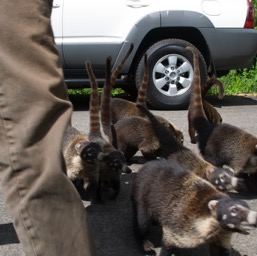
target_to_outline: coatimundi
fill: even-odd
[[[123,115],[119,115],[120,120],[119,120],[113,125],[116,135],[116,141],[117,149],[123,152],[128,161],[137,151],[141,151],[142,155],[148,160],[156,158],[158,156],[159,148],[159,140],[155,136],[148,119],[138,116],[133,115],[141,115],[136,106],[136,103],[124,100],[122,105],[117,105],[115,104],[111,106],[110,102],[111,98],[112,82],[110,83],[105,83],[101,99],[101,120],[104,133],[108,136],[110,142],[112,141],[111,132],[111,114],[114,109],[117,109],[117,114],[120,110]],[[183,143],[183,133],[172,124],[162,117],[160,116],[156,116],[164,125],[168,127],[180,143]],[[147,102],[140,96],[145,95],[145,87],[148,81],[147,69],[147,59],[145,55],[145,70],[140,92],[139,93],[141,100],[136,101],[145,106]],[[112,73],[112,81],[114,81],[117,75],[116,71],[114,77]],[[126,59],[129,53],[128,51],[122,62]]]
[[[106,101],[109,95],[110,99],[111,122],[114,124],[126,117],[130,117],[137,116],[146,117],[142,112],[138,110],[137,105],[141,105],[147,108],[146,92],[149,80],[149,70],[147,60],[147,54],[144,55],[144,72],[142,81],[138,90],[138,95],[135,103],[134,102],[119,98],[114,98],[110,97],[111,90],[119,71],[124,63],[130,52],[128,52],[121,63],[113,73],[111,77],[111,86],[109,90],[109,94],[101,98]],[[183,144],[184,138],[183,134],[175,125],[171,123],[166,119],[161,116],[157,115],[158,119],[168,127],[170,127],[171,130],[180,142]],[[147,135],[148,128],[148,124],[145,125],[145,121],[142,124]],[[126,126],[127,121],[126,119],[125,124],[119,123],[119,131],[121,127]],[[141,122],[137,118],[131,121],[135,123]],[[151,147],[153,149],[157,146],[149,146],[149,152]],[[141,142],[145,145],[147,143]],[[136,129],[138,126],[133,127]],[[136,139],[139,140],[139,137]],[[145,148],[145,146],[142,147]]]
[[[190,170],[202,178],[206,179],[211,183],[219,190],[224,191],[228,191],[237,190],[241,185],[241,180],[235,177],[232,168],[225,166],[221,168],[217,167],[206,161],[198,154],[177,142],[170,130],[165,127],[151,112],[139,104],[137,107],[148,117],[151,123],[154,132],[158,139],[159,139],[160,147],[159,155],[167,159],[172,159],[177,161],[181,165],[188,170]]]
[[[193,47],[187,47],[188,50],[192,52],[194,60],[194,68],[195,68],[191,94],[190,101],[190,118],[193,125],[198,134],[198,146],[201,153],[207,161],[217,166],[228,165],[234,169],[236,176],[240,176],[245,179],[245,184],[251,193],[257,193],[257,185],[256,181],[257,169],[257,137],[233,125],[224,123],[218,124],[212,124],[207,118],[204,112],[203,107],[200,83],[198,53]],[[250,179],[252,175],[253,179]]]
[[[125,117],[136,116],[142,116],[142,113],[137,109],[136,105],[138,104],[142,105],[146,107],[147,103],[146,102],[146,92],[148,84],[149,78],[149,71],[147,63],[147,56],[145,53],[144,58],[144,73],[142,81],[139,88],[138,89],[138,93],[137,97],[136,102],[133,102],[125,99],[119,98],[111,98],[110,100],[111,120],[113,124],[114,124],[121,119]],[[113,84],[115,80],[114,80],[117,75],[117,70],[115,74],[114,72],[112,75]]]
[[[113,195],[110,199],[115,199],[119,193],[120,189],[120,178],[121,172],[128,173],[132,171],[127,167],[126,160],[122,152],[118,151],[108,142],[102,137],[101,133],[99,115],[99,102],[98,87],[90,62],[86,62],[86,69],[90,78],[92,91],[90,97],[90,130],[87,136],[78,131],[70,125],[67,129],[64,139],[64,155],[67,167],[67,175],[72,180],[83,179],[86,187],[92,190],[93,198],[92,198],[94,202],[102,201],[101,190],[102,186],[113,189]],[[87,141],[95,144],[95,149],[99,149],[99,152],[91,164],[88,160],[85,162],[82,156],[84,151],[82,150]],[[107,60],[106,70],[109,70],[110,61]],[[107,82],[111,79],[107,76],[106,80]]]
[[[232,199],[226,194],[219,191],[211,184],[180,165],[176,161],[169,159],[162,159],[160,160],[155,160],[145,163],[136,173],[132,182],[132,198],[135,217],[135,234],[140,240],[147,255],[155,255],[154,246],[147,237],[152,223],[158,223],[162,229],[162,246],[160,255],[173,255],[175,248],[194,248],[202,244],[209,244],[210,256],[229,256],[231,248],[231,240],[234,232],[245,234],[256,227],[257,221],[257,212],[250,210],[246,202],[238,199]]]
[[[217,85],[219,89],[219,94],[218,98],[221,99],[224,97],[224,87],[223,83],[216,78],[212,77],[207,80],[206,83],[201,86],[202,91],[203,107],[206,116],[210,123],[214,124],[218,124],[222,123],[222,118],[221,116],[214,106],[212,105],[204,99],[208,91],[213,85]],[[192,144],[196,144],[196,132],[193,125],[191,121],[191,117],[190,116],[192,112],[191,112],[190,108],[191,106],[189,104],[188,111],[188,130],[190,138]]]

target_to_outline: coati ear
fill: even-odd
[[[234,174],[235,174],[235,172],[233,168],[227,165],[223,165],[222,168],[225,169],[229,170],[230,171]]]
[[[212,216],[216,216],[217,207],[218,201],[219,200],[211,200],[210,202],[209,200],[208,207],[209,208],[212,215]]]

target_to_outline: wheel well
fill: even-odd
[[[199,49],[205,60],[207,66],[208,68],[211,64],[212,66],[212,61],[207,44],[204,38],[200,32],[200,31],[195,28],[185,27],[180,27],[176,28],[172,27],[167,27],[169,28],[159,28],[151,30],[144,38],[139,47],[138,48],[132,63],[131,68],[129,73],[133,75],[138,64],[143,55],[145,50],[158,41],[166,39],[175,38],[184,40],[189,42]]]

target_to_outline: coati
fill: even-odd
[[[214,106],[212,105],[204,99],[208,91],[213,85],[217,85],[219,89],[219,94],[218,98],[221,99],[224,97],[224,88],[223,83],[213,76],[214,77],[209,78],[201,87],[202,91],[203,107],[206,116],[209,121],[213,124],[219,124],[223,121],[221,116]],[[190,116],[192,112],[189,104],[188,111],[188,130],[190,138],[192,144],[196,144],[196,136],[194,127],[191,121],[191,117]]]
[[[214,124],[218,124],[222,123],[222,118],[218,112],[215,107],[205,100],[203,102],[203,106],[205,114],[210,123]],[[190,116],[192,112],[191,111],[189,107],[188,110],[188,130],[190,139],[192,144],[196,144],[197,139],[196,136],[196,132],[193,125],[191,121],[192,120]]]
[[[126,117],[138,116],[145,117],[145,116],[142,112],[138,110],[137,106],[138,104],[147,107],[146,92],[149,79],[149,72],[147,60],[147,56],[145,53],[144,58],[144,72],[142,81],[138,90],[138,95],[135,103],[124,99],[118,98],[110,98],[111,123],[115,124],[120,120]],[[183,144],[184,138],[183,134],[175,125],[171,123],[166,119],[161,116],[157,115],[158,119],[168,127],[170,127],[171,130],[180,142]],[[130,52],[128,52],[121,63],[113,73],[112,76],[112,80],[111,84],[113,85],[118,73],[125,61],[125,60]],[[147,134],[148,125],[144,126],[144,121],[142,125],[144,127]],[[141,119],[137,119],[131,122],[137,123]],[[118,127],[123,126],[121,121]],[[107,97],[102,97],[102,100],[108,97],[107,93]],[[109,96],[110,92],[109,90]]]
[[[101,134],[99,115],[99,101],[98,88],[90,62],[86,62],[86,68],[91,81],[92,92],[90,96],[90,129],[88,135],[84,135],[76,129],[70,124],[67,128],[64,139],[63,147],[64,155],[67,167],[67,176],[73,181],[79,179],[83,179],[85,186],[93,195],[92,201],[97,202],[102,201],[101,190],[102,186],[113,189],[113,196],[109,199],[115,199],[119,193],[120,189],[120,178],[121,172],[127,173],[132,171],[127,166],[125,157],[122,152],[117,151],[114,147],[103,138]],[[93,146],[93,151],[86,151],[89,154],[85,155],[85,152],[88,148],[88,142],[91,147]],[[107,70],[110,64],[107,60]],[[90,155],[93,159],[88,158]],[[105,80],[109,80],[108,76]]]
[[[142,242],[145,253],[155,255],[154,246],[147,237],[149,233],[152,222],[160,225],[162,229],[162,244],[161,255],[173,255],[175,248],[194,248],[201,244],[209,244],[210,252],[210,256],[229,256],[231,248],[231,241],[233,233],[249,234],[247,232],[257,227],[257,212],[251,210],[245,201],[237,199],[232,199],[226,194],[219,191],[211,184],[180,165],[176,161],[169,159],[162,159],[145,163],[138,171],[135,175],[132,184],[132,192],[131,197],[133,202],[135,218],[135,234]]]
[[[113,126],[115,130],[116,134],[116,141],[117,149],[123,152],[128,161],[139,149],[144,157],[148,160],[158,157],[159,145],[159,141],[155,136],[151,127],[149,120],[139,116],[129,116],[130,114],[134,115],[139,113],[135,103],[124,100],[125,105],[123,104],[119,106],[115,104],[112,107],[124,112],[119,116],[120,120],[117,121]],[[111,108],[110,102],[111,96],[112,82],[110,83],[105,83],[101,99],[101,120],[103,128],[104,133],[108,136],[110,142],[112,140],[111,135],[111,118],[110,114]],[[165,119],[160,116],[156,117],[169,128],[177,139],[183,144],[183,133],[173,125]],[[138,95],[145,95],[145,90],[143,89],[147,83],[148,79],[147,70],[147,59],[145,55],[145,72],[142,84],[141,85],[141,93]],[[141,105],[146,105],[145,99],[144,101],[137,100],[143,104]],[[123,63],[127,57],[129,53],[129,51],[124,58]],[[115,75],[114,77],[112,73],[112,81],[115,80]],[[121,118],[122,114],[124,116]]]
[[[190,107],[191,111],[190,118],[193,125],[198,134],[198,146],[201,153],[207,161],[217,166],[221,166],[225,164],[231,166],[234,170],[236,176],[242,176],[250,193],[257,193],[256,188],[257,185],[255,177],[251,182],[251,176],[257,176],[257,137],[233,125],[224,123],[218,124],[212,124],[207,118],[204,112],[203,107],[200,84],[201,84],[199,73],[198,54],[196,50],[191,47],[187,47],[186,49],[191,51],[193,55],[195,70],[190,101]]]
[[[177,142],[172,133],[162,124],[159,121],[151,112],[142,106],[138,105],[137,107],[143,112],[147,115],[151,123],[154,132],[158,139],[159,139],[160,147],[159,155],[167,159],[172,159],[176,161],[187,170],[190,170],[202,178],[206,179],[215,186],[218,190],[225,191],[229,191],[236,190],[241,187],[241,180],[235,177],[233,169],[225,165],[221,168],[217,167],[206,161],[198,154]]]
[[[138,104],[142,105],[146,107],[146,91],[148,83],[149,77],[149,71],[147,63],[147,56],[145,53],[144,58],[144,73],[142,81],[139,88],[138,89],[138,93],[137,97],[136,102],[133,102],[125,99],[119,98],[111,98],[110,102],[111,116],[111,120],[113,124],[114,124],[121,119],[125,117],[136,116],[142,116],[142,113],[137,109],[136,105]],[[114,84],[114,80],[117,75],[117,71],[116,70],[116,75],[112,73],[112,79]]]

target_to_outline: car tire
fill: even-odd
[[[165,39],[152,45],[146,52],[148,60],[149,74],[149,82],[147,90],[147,100],[150,106],[156,109],[164,110],[181,109],[187,108],[190,98],[191,86],[193,79],[193,57],[191,52],[184,50],[188,46],[194,46],[186,41],[178,39]],[[143,55],[136,69],[135,80],[137,88],[139,87],[143,76],[144,66],[144,59]],[[207,78],[207,69],[205,61],[199,50],[199,59],[201,82],[205,82]]]

